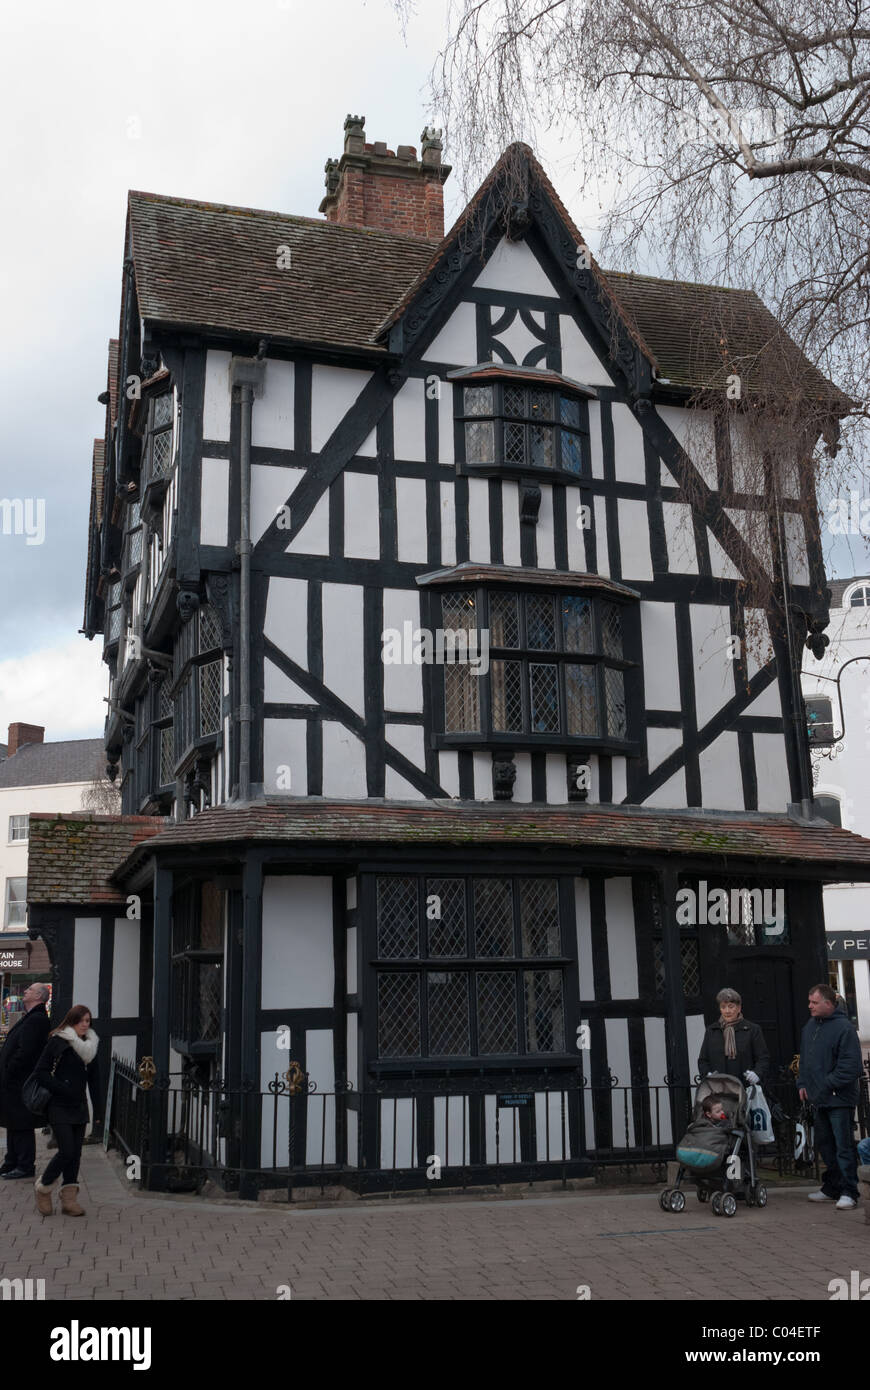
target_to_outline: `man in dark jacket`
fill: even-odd
[[[853,1132],[853,1110],[858,1101],[862,1062],[858,1036],[842,1005],[838,1005],[835,993],[828,984],[818,984],[809,990],[808,1003],[811,1016],[802,1033],[797,1083],[801,1100],[811,1102],[815,1108],[815,1139],[826,1167],[820,1190],[808,1195],[814,1201],[835,1200],[838,1211],[855,1208],[858,1199],[857,1158]]]
[[[5,1179],[32,1178],[35,1174],[35,1128],[43,1122],[25,1107],[21,1098],[21,1088],[32,1072],[44,1048],[50,1029],[46,1006],[50,991],[45,984],[31,984],[23,995],[25,1013],[10,1030],[0,1053],[0,1123],[7,1128],[7,1154],[0,1171],[0,1177]]]

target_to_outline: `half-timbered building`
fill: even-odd
[[[420,1185],[433,1154],[447,1171],[564,1159],[579,1172],[606,1148],[629,1152],[648,1134],[671,1138],[655,1087],[694,1077],[701,1034],[722,985],[737,986],[779,1065],[793,1057],[806,985],[826,976],[821,884],[869,876],[870,844],[816,819],[797,669],[805,639],[826,622],[825,586],[808,473],[795,467],[764,554],[747,544],[746,514],[765,503],[744,489],[728,427],[691,403],[723,368],[713,326],[728,319],[731,355],[757,356],[777,327],[754,294],[601,271],[532,152],[512,146],[445,237],[441,139],[427,129],[420,150],[367,143],[361,118],[347,117],[342,157],[328,163],[322,220],[131,192],[127,220],[119,339],[110,349],[106,431],[92,496],[85,631],[102,639],[112,681],[105,741],[128,817],[160,817],[112,867],[113,901],[141,904],[141,926],[109,909],[101,942],[123,927],[124,951],[99,965],[102,998],[142,999],[148,1028],[122,1024],[131,1060],[145,1046],[159,1074],[214,1077],[240,1097],[221,1160],[249,1174],[287,1153],[286,1112],[270,1105],[269,1080],[294,1061],[322,1103],[297,1118],[306,1151],[340,1175],[397,1170]],[[96,942],[93,920],[49,885],[30,913],[72,965],[80,939]],[[785,602],[770,612],[763,654],[744,642],[743,582],[761,565]],[[784,913],[682,911],[689,888],[696,903],[717,890],[783,890]],[[848,405],[789,344],[792,368],[835,420]],[[70,854],[68,824],[37,826],[47,856],[60,833]],[[601,1086],[631,1088],[612,1109],[593,1100]]]

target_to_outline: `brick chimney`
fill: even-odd
[[[426,128],[421,135],[421,157],[418,161],[415,147],[398,145],[396,152],[389,150],[384,142],[365,143],[364,117],[348,115],[344,123],[344,152],[339,160],[329,159],[326,164],[326,194],[319,209],[331,221],[342,225],[372,228],[439,241],[444,236],[443,187],[451,168],[441,163],[442,143],[440,130]]]
[[[31,725],[23,723],[13,723],[8,726],[8,757],[12,758],[23,745],[35,743],[43,743],[45,731],[44,727]]]

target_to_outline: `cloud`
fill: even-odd
[[[91,644],[79,635],[66,642],[38,649],[24,656],[0,660],[0,739],[5,742],[8,723],[23,722],[45,726],[46,741],[52,742],[67,739],[101,737],[107,708],[102,700],[108,689],[108,672],[102,661],[102,643],[97,639]]]

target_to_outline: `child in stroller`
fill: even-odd
[[[675,1150],[679,1167],[674,1187],[664,1189],[659,1198],[662,1210],[676,1212],[684,1210],[686,1198],[680,1184],[689,1178],[695,1183],[698,1200],[704,1202],[710,1200],[712,1213],[729,1217],[736,1215],[738,1198],[745,1200],[747,1205],[763,1207],[767,1202],[767,1189],[757,1179],[755,1156],[747,1119],[747,1097],[742,1083],[738,1078],[723,1074],[710,1074],[700,1082],[695,1092],[692,1122]]]

